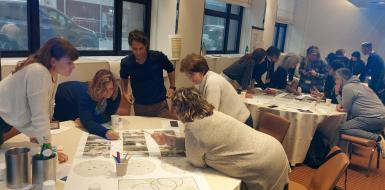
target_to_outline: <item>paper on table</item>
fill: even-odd
[[[60,125],[60,128],[58,129],[51,130],[51,134],[54,135],[61,133],[68,130],[69,128],[70,127]]]
[[[210,188],[205,179],[198,168],[195,168],[190,165],[185,158],[173,159],[169,160],[165,159],[160,160],[160,159],[152,157],[148,158],[134,158],[129,159],[128,168],[126,175],[122,177],[117,177],[115,171],[115,164],[113,159],[75,159],[70,171],[64,190],[70,190],[74,189],[81,190],[87,190],[90,185],[95,184],[99,184],[101,189],[124,190],[128,188],[120,185],[130,183],[130,180],[135,180],[158,179],[163,179],[168,180],[174,178],[193,178],[199,188],[195,188],[192,190],[205,189],[209,190]],[[100,164],[98,166],[94,166],[94,164],[98,163]],[[163,189],[169,189],[168,187]]]
[[[66,177],[68,176],[71,166],[71,165],[67,163],[62,163],[64,164],[60,164],[57,166],[56,173],[56,178],[62,181],[66,181]]]

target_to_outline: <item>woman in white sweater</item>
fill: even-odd
[[[65,76],[69,76],[74,68],[74,62],[78,57],[78,51],[69,42],[61,38],[54,38],[49,40],[35,53],[31,55],[25,60],[18,64],[10,75],[0,82],[0,146],[5,141],[21,132],[33,139],[36,139],[39,144],[46,143],[51,143],[50,124],[54,109],[54,100],[57,84],[58,74]],[[66,154],[58,153],[58,159],[62,162],[67,160]]]
[[[246,185],[249,190],[283,190],[288,181],[288,174],[290,167],[284,150],[280,142],[268,135],[247,127],[244,123],[240,122],[235,119],[220,112],[214,111],[214,107],[206,101],[196,89],[192,88],[181,88],[175,92],[172,102],[172,106],[175,110],[178,117],[185,125],[185,138],[178,138],[162,133],[154,133],[152,136],[157,143],[161,145],[166,144],[173,146],[185,146],[187,158],[194,166],[201,167],[209,166],[221,172],[230,176],[240,178]]]
[[[246,124],[251,127],[253,127],[253,121],[250,113],[245,104],[241,98],[231,84],[224,78],[220,75],[214,72],[210,71],[207,62],[204,57],[196,54],[190,54],[185,57],[181,62],[181,66],[180,71],[185,73],[186,75],[193,84],[197,86],[198,89],[209,103],[213,105],[217,110],[226,114]]]

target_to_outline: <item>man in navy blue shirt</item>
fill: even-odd
[[[385,65],[383,60],[381,56],[374,52],[372,45],[373,44],[369,42],[365,42],[361,44],[363,54],[369,56],[367,62],[365,73],[363,73],[361,78],[369,81],[368,85],[379,97],[382,101],[383,102],[385,101],[383,96],[384,92],[384,79]]]
[[[176,89],[175,84],[175,77],[174,66],[162,52],[149,50],[148,45],[148,39],[144,32],[136,30],[129,32],[129,44],[132,50],[132,55],[127,56],[121,60],[120,76],[121,80],[121,84],[123,92],[123,96],[129,103],[134,104],[135,115],[142,116],[156,117],[173,118],[169,111],[169,108],[166,99],[171,97]],[[170,86],[167,91],[164,85],[163,70],[166,70],[169,78]],[[132,94],[127,91],[128,81],[130,81]]]

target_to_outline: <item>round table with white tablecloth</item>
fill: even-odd
[[[287,93],[281,93],[275,96],[266,94],[259,92],[252,98],[245,99],[246,104],[250,111],[254,121],[254,127],[257,128],[260,112],[269,112],[278,115],[287,119],[290,121],[290,126],[283,142],[283,146],[286,152],[289,161],[293,166],[304,161],[313,136],[316,130],[319,129],[328,139],[332,143],[336,143],[338,135],[338,128],[346,119],[346,113],[336,111],[336,104],[327,104],[323,102],[318,103],[315,101],[311,101],[311,97],[307,95],[304,95],[299,98]]]

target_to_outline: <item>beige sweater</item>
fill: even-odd
[[[198,87],[199,90],[210,104],[212,104],[217,110],[226,114],[242,122],[246,121],[250,115],[250,113],[245,104],[237,93],[233,87],[228,81],[218,74],[211,71],[208,71],[205,75],[201,83]]]
[[[200,167],[207,165],[230,176],[242,179],[247,185],[249,190],[265,190],[276,189],[282,190],[288,181],[288,174],[290,167],[284,150],[281,144],[273,137],[257,131],[234,119],[220,112],[214,111],[213,115],[205,118],[196,120],[185,124],[185,143],[187,158],[193,165]]]
[[[33,63],[18,71],[14,74],[8,75],[4,80],[0,82],[0,117],[8,124],[14,127],[21,132],[30,137],[36,137],[39,143],[42,143],[44,137],[50,141],[51,137],[50,130],[50,117],[52,116],[54,100],[56,89],[56,84],[52,82],[52,77],[47,68],[38,63]]]

